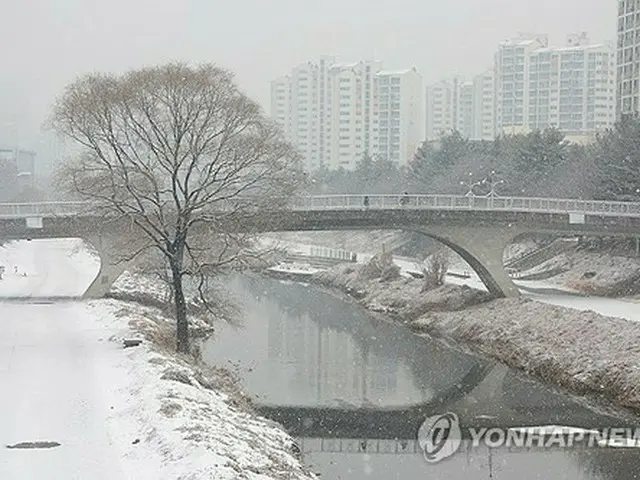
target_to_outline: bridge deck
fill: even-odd
[[[368,209],[375,210],[401,209],[414,210],[455,210],[527,212],[578,214],[623,217],[640,217],[640,203],[627,202],[594,201],[571,199],[540,198],[526,197],[487,197],[448,195],[411,195],[404,197],[397,195],[330,195],[301,197],[293,201],[292,207],[293,211],[344,210],[361,210],[368,202]],[[88,202],[42,202],[40,203],[26,203],[0,204],[0,218],[52,217],[90,215],[96,205]],[[221,212],[226,209],[221,205]],[[239,203],[246,200],[238,199]]]

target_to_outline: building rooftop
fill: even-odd
[[[400,70],[382,70],[376,73],[376,75],[384,76],[387,75],[400,75],[405,74],[411,72],[417,72],[417,70],[414,66],[413,68],[409,68]]]
[[[359,65],[361,63],[359,62],[352,62],[348,63],[334,63],[330,65],[330,68],[353,68]]]
[[[499,46],[526,46],[538,43],[545,45],[549,44],[548,43],[548,36],[545,34],[522,33],[514,37],[507,39],[501,42]]]
[[[555,47],[547,47],[534,50],[534,53],[555,52],[566,52],[586,50],[591,49],[610,48],[611,46],[607,44],[593,44],[589,45],[579,45],[575,46]]]

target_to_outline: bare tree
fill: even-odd
[[[425,258],[425,264],[422,269],[424,277],[424,283],[422,291],[427,291],[443,285],[449,266],[449,251],[445,248],[444,248]]]
[[[140,69],[121,75],[92,74],[81,77],[68,86],[55,105],[50,124],[59,133],[75,141],[81,148],[82,154],[64,164],[58,173],[59,184],[79,198],[94,202],[96,209],[123,229],[130,225],[127,261],[151,249],[159,252],[169,273],[177,323],[177,348],[181,353],[190,350],[184,278],[193,278],[203,302],[207,275],[244,261],[252,233],[259,229],[259,223],[288,208],[303,181],[299,156],[284,139],[278,127],[265,118],[260,107],[239,90],[230,72],[209,64],[193,67],[179,62],[163,66]]]

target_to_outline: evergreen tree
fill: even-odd
[[[597,199],[640,201],[640,118],[636,115],[626,116],[611,129],[605,133],[598,136],[595,145],[589,150],[596,166],[595,195]]]

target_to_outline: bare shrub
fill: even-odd
[[[372,257],[361,269],[359,275],[362,280],[367,280],[380,279],[384,281],[390,281],[400,277],[400,267],[393,263],[393,256],[391,252],[385,252]]]
[[[424,283],[421,291],[425,292],[444,285],[445,277],[448,271],[449,263],[449,253],[447,249],[442,249],[427,258],[423,267],[422,272],[424,276]]]

